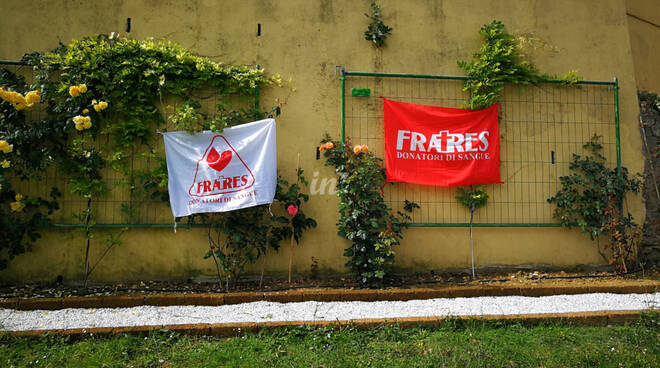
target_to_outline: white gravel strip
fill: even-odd
[[[507,315],[626,310],[642,310],[660,307],[660,293],[646,294],[615,294],[601,293],[596,294],[562,295],[535,297],[509,296],[497,297],[447,298],[423,300],[364,302],[316,302],[280,303],[264,301],[224,306],[171,306],[167,307],[147,306],[124,308],[76,309],[22,311],[0,308],[0,330],[5,331],[107,327],[212,323],[287,321],[325,321],[375,318],[426,317],[496,315]]]

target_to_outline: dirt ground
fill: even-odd
[[[660,268],[656,267],[648,270],[641,270],[622,275],[606,272],[565,271],[547,272],[537,271],[495,272],[479,275],[473,280],[470,275],[462,274],[439,273],[435,272],[398,275],[385,280],[384,287],[401,289],[422,288],[442,288],[454,286],[531,286],[535,285],[571,287],[580,286],[608,286],[656,284],[660,281]],[[228,292],[216,282],[198,282],[190,279],[175,281],[151,281],[121,282],[98,284],[90,284],[86,289],[78,285],[70,285],[63,283],[15,285],[0,286],[0,298],[33,297],[55,297],[97,295],[159,294],[166,293],[199,293]],[[338,277],[320,278],[296,278],[290,285],[285,278],[266,278],[260,287],[258,278],[253,278],[238,282],[229,292],[249,291],[277,291],[326,288],[339,289],[358,289],[359,285],[349,277]]]

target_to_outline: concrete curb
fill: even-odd
[[[493,296],[522,296],[535,297],[553,295],[600,293],[633,294],[654,293],[660,291],[660,282],[652,283],[620,285],[561,286],[527,285],[518,287],[508,286],[463,286],[432,289],[428,288],[394,289],[375,290],[369,289],[348,290],[342,289],[310,289],[287,291],[265,292],[212,293],[123,295],[45,298],[16,298],[0,300],[0,308],[24,310],[52,310],[68,308],[103,308],[130,307],[148,305],[152,306],[197,305],[212,306],[238,304],[257,301],[286,302],[321,301],[394,301],[421,300],[442,298]]]
[[[47,334],[52,335],[85,337],[94,335],[101,336],[109,336],[119,334],[133,334],[146,333],[150,331],[165,329],[187,335],[226,337],[235,337],[247,332],[257,332],[263,329],[272,329],[297,326],[322,327],[335,327],[350,326],[360,329],[368,329],[386,325],[396,324],[402,328],[410,328],[422,326],[439,326],[446,320],[456,319],[463,321],[473,320],[510,323],[518,322],[531,326],[546,322],[587,326],[623,325],[636,322],[645,310],[628,310],[624,311],[609,311],[566,313],[509,315],[464,316],[448,317],[413,317],[386,319],[360,319],[336,321],[294,321],[253,323],[188,324],[170,325],[135,326],[108,328],[108,327],[82,329],[13,331],[9,334],[18,337],[35,337]]]

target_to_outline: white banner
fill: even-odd
[[[168,171],[168,187],[172,212],[175,217],[187,216],[195,213],[222,212],[269,203],[273,201],[277,183],[276,144],[275,119],[266,119],[225,129],[221,133],[206,131],[192,135],[186,132],[175,132],[163,133]]]

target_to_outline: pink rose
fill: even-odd
[[[296,215],[298,211],[298,207],[294,205],[289,205],[287,208],[288,213],[292,216],[294,216]]]

